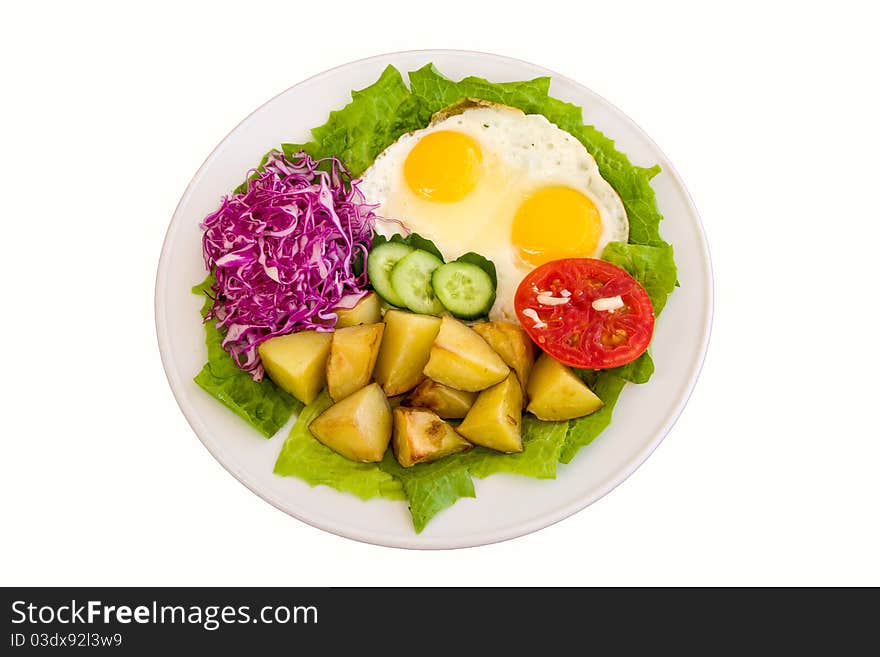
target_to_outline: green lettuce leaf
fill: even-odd
[[[321,413],[333,403],[326,391],[302,410],[283,445],[274,467],[274,473],[281,476],[295,476],[314,486],[321,484],[355,495],[365,500],[376,497],[401,500],[406,498],[400,482],[391,475],[380,469],[376,464],[355,462],[336,453],[321,443],[309,432],[308,425]]]
[[[420,533],[431,519],[438,513],[447,508],[463,497],[476,497],[468,466],[469,453],[452,455],[433,463],[415,465],[409,468],[404,468],[398,464],[390,449],[380,464],[382,470],[400,481],[409,502],[413,524],[416,532]]]
[[[373,161],[377,155],[404,133],[422,127],[418,122],[412,96],[397,69],[389,65],[375,83],[364,89],[352,92],[352,102],[342,109],[331,113],[326,124],[312,130],[317,154],[322,157],[333,156],[340,158],[355,176],[360,175]]]
[[[610,423],[614,406],[626,382],[625,380],[609,372],[598,373],[590,386],[594,393],[605,403],[604,407],[590,415],[569,421],[566,438],[559,459],[564,463],[569,463],[574,457],[580,448],[590,444]]]
[[[436,462],[404,468],[397,463],[390,450],[380,465],[382,469],[400,480],[410,502],[410,510],[415,530],[420,533],[430,520],[439,512],[449,507],[462,497],[475,497],[471,476],[483,478],[495,473],[503,472],[544,479],[555,479],[557,465],[567,434],[568,422],[543,422],[531,416],[525,416],[523,423],[523,452],[516,454],[502,454],[478,447],[471,451],[447,457]]]
[[[568,422],[550,422],[542,421],[530,415],[526,415],[523,419],[522,437],[523,443],[523,453],[503,454],[482,448],[477,448],[468,454],[469,460],[468,468],[473,476],[484,478],[495,473],[504,472],[542,479],[554,479],[556,475],[556,468],[566,437],[568,429]]]
[[[602,258],[623,268],[643,286],[651,299],[657,317],[662,311],[669,295],[675,288],[677,277],[677,270],[674,260],[672,246],[667,244],[652,246],[619,242],[610,242],[604,250]]]
[[[623,366],[608,370],[608,372],[628,381],[638,384],[646,383],[652,376],[655,368],[653,360],[649,352],[647,351],[633,361]]]
[[[267,437],[273,436],[289,419],[293,413],[302,407],[301,403],[266,378],[258,382],[253,380],[251,376],[237,367],[233,359],[221,346],[222,335],[212,321],[206,321],[205,326],[208,361],[194,379],[196,383]],[[206,296],[201,313],[204,319],[214,303],[209,296],[214,280],[212,275],[200,284],[192,288],[193,293]]]
[[[419,128],[430,123],[431,115],[463,98],[475,98],[500,103],[521,109],[527,113],[541,113],[541,108],[546,101],[550,83],[550,79],[546,77],[537,78],[533,80],[502,83],[493,83],[481,78],[468,77],[456,82],[444,76],[430,63],[420,69],[409,73],[410,87],[413,95],[418,100],[417,107]]]

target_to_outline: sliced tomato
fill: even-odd
[[[616,367],[631,362],[646,350],[651,340],[654,324],[654,311],[649,296],[643,287],[623,269],[609,262],[590,258],[572,258],[552,261],[537,267],[524,278],[517,290],[514,302],[519,321],[536,344],[552,357],[568,365],[581,368],[602,369]],[[618,295],[623,304],[612,310],[597,310],[592,303],[603,298],[597,306],[616,305]]]

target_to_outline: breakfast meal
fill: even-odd
[[[275,148],[202,223],[206,280],[193,290],[202,297],[208,361],[194,381],[269,439],[296,416],[280,448],[273,472],[358,496],[407,501],[416,532],[461,497],[475,497],[473,478],[503,472],[544,479],[555,479],[558,463],[567,463],[606,428],[625,383],[646,383],[655,370],[649,351],[655,321],[678,282],[672,248],[659,234],[660,216],[649,181],[660,169],[635,166],[597,129],[583,123],[581,108],[549,96],[549,78],[498,84],[474,77],[451,81],[429,64],[408,74],[409,83],[390,65],[375,84],[352,94],[352,102],[312,131],[313,141]]]

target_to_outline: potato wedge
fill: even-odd
[[[503,321],[491,321],[475,324],[471,328],[475,331],[496,351],[505,363],[515,371],[524,394],[524,404],[526,400],[526,387],[535,359],[535,345],[521,326],[515,323]]]
[[[374,324],[381,321],[380,299],[374,292],[368,292],[353,308],[347,309],[340,308],[336,310],[337,318],[336,329],[339,329],[362,324]]]
[[[332,399],[337,402],[364,387],[370,382],[380,347],[385,326],[382,322],[348,327],[336,330],[332,335],[330,351],[326,366],[327,388]]]
[[[258,351],[266,372],[275,383],[305,404],[311,403],[325,386],[326,377],[325,368],[330,349],[331,333],[325,333],[312,330],[307,330],[271,338],[258,346]]]
[[[393,396],[409,391],[421,382],[424,378],[422,371],[428,361],[432,345],[441,325],[440,319],[434,316],[420,315],[398,310],[389,310],[385,316],[385,331],[374,372],[374,377],[388,396]]]
[[[426,379],[415,388],[406,398],[403,405],[411,407],[424,408],[432,411],[442,418],[449,419],[459,419],[464,417],[476,399],[476,393],[457,390],[436,382],[430,379]]]
[[[399,463],[404,467],[410,467],[418,463],[430,462],[452,454],[472,449],[473,445],[460,436],[451,425],[443,420],[436,414],[428,410],[402,407],[393,409],[393,427],[392,448]]]
[[[430,352],[430,358],[424,368],[424,374],[435,381],[458,390],[477,392],[503,381],[507,376],[510,370],[502,359],[479,334],[459,321],[449,316],[444,316]]]
[[[522,451],[521,427],[522,423],[522,390],[515,374],[511,371],[503,381],[481,392],[463,421],[458,428],[458,432],[474,444],[509,453]]]
[[[566,366],[543,352],[537,360],[532,371],[527,388],[530,401],[526,410],[542,420],[558,421],[571,419],[589,414],[601,408],[604,404],[600,398],[594,394],[580,378]]]
[[[309,430],[320,442],[341,455],[351,460],[363,462],[377,462],[382,460],[391,438],[392,430],[392,422],[391,409],[385,396],[378,384],[373,383],[348,396],[328,408],[310,423]]]

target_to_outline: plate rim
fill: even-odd
[[[403,549],[428,550],[459,549],[498,543],[530,534],[555,524],[581,511],[604,497],[631,476],[662,443],[683,412],[693,392],[703,367],[711,338],[714,316],[714,274],[711,255],[702,219],[682,178],[665,153],[640,126],[617,106],[579,82],[539,65],[517,58],[479,51],[456,49],[418,49],[388,52],[343,63],[304,79],[272,96],[237,123],[215,146],[191,178],[175,208],[164,238],[157,269],[154,291],[154,315],[158,345],[164,372],[177,404],[198,439],[219,464],[247,489],[280,511],[308,525],[341,537],[372,545]],[[166,264],[171,243],[178,226],[178,215],[205,171],[214,161],[232,135],[254,115],[292,89],[333,75],[342,69],[408,55],[424,55],[428,61],[437,56],[473,56],[526,66],[551,78],[566,82],[596,98],[614,111],[658,152],[664,161],[663,171],[681,194],[694,219],[699,245],[699,254],[706,268],[705,318],[698,360],[691,365],[686,386],[654,438],[588,495],[574,499],[551,512],[501,530],[492,530],[484,534],[468,534],[461,537],[422,537],[414,531],[409,539],[367,530],[354,529],[338,522],[306,516],[287,508],[270,493],[262,491],[242,473],[236,472],[226,459],[221,445],[213,444],[202,435],[210,432],[194,411],[183,404],[183,383],[170,362],[170,340],[164,302],[168,268]]]

